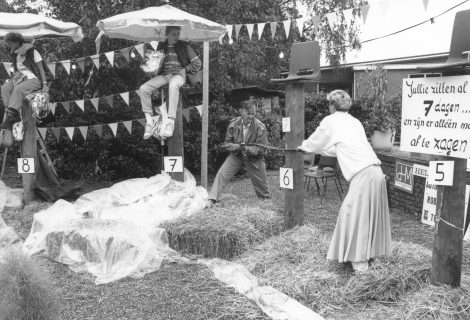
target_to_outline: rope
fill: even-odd
[[[271,150],[283,152],[292,151],[298,151],[298,149],[291,149],[276,147],[266,145],[255,143],[250,143],[246,144],[241,144],[243,147],[243,145],[250,146],[254,146],[263,148]]]

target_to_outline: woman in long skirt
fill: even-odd
[[[313,134],[297,148],[302,151],[322,153],[329,156],[336,156],[344,177],[350,184],[348,193],[342,204],[327,256],[328,260],[336,260],[340,262],[350,261],[356,271],[362,271],[368,268],[370,260],[375,257],[391,255],[391,234],[388,203],[385,177],[381,169],[380,162],[369,143],[362,125],[358,120],[350,115],[351,100],[348,94],[341,90],[336,90],[327,95],[329,103],[330,115],[324,118]]]

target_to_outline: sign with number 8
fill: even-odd
[[[35,173],[35,165],[34,158],[18,158],[18,173],[24,174],[27,173]]]

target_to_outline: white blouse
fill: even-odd
[[[314,152],[332,156],[336,153],[341,170],[346,180],[350,181],[354,175],[363,169],[371,165],[380,165],[381,163],[377,157],[368,141],[363,127],[359,120],[353,117],[348,112],[335,112],[322,120],[319,126],[311,136],[301,144],[303,145],[298,148],[306,152]]]

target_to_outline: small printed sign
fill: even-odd
[[[18,173],[23,174],[31,173],[35,173],[35,165],[34,158],[19,158],[17,159],[18,163]]]
[[[454,161],[430,161],[429,166],[429,174],[428,179],[431,184],[447,186],[453,186]]]
[[[286,189],[293,189],[293,169],[291,168],[280,168],[280,187]]]
[[[286,118],[282,118],[282,131],[285,132],[290,132],[291,130],[291,128],[290,117],[284,117]]]
[[[412,194],[413,193],[414,175],[413,177],[414,170],[413,165],[404,162],[398,161],[396,161],[395,183],[395,187],[402,190],[406,191]]]
[[[170,173],[178,173],[183,172],[183,161],[181,156],[168,156],[164,157],[164,171]]]
[[[426,179],[424,193],[423,202],[422,217],[421,222],[428,225],[433,226],[435,225],[436,210],[437,200],[437,186],[433,184],[429,183],[428,179]]]
[[[426,178],[428,177],[428,173],[429,167],[417,164],[413,164],[413,175],[421,177]]]

